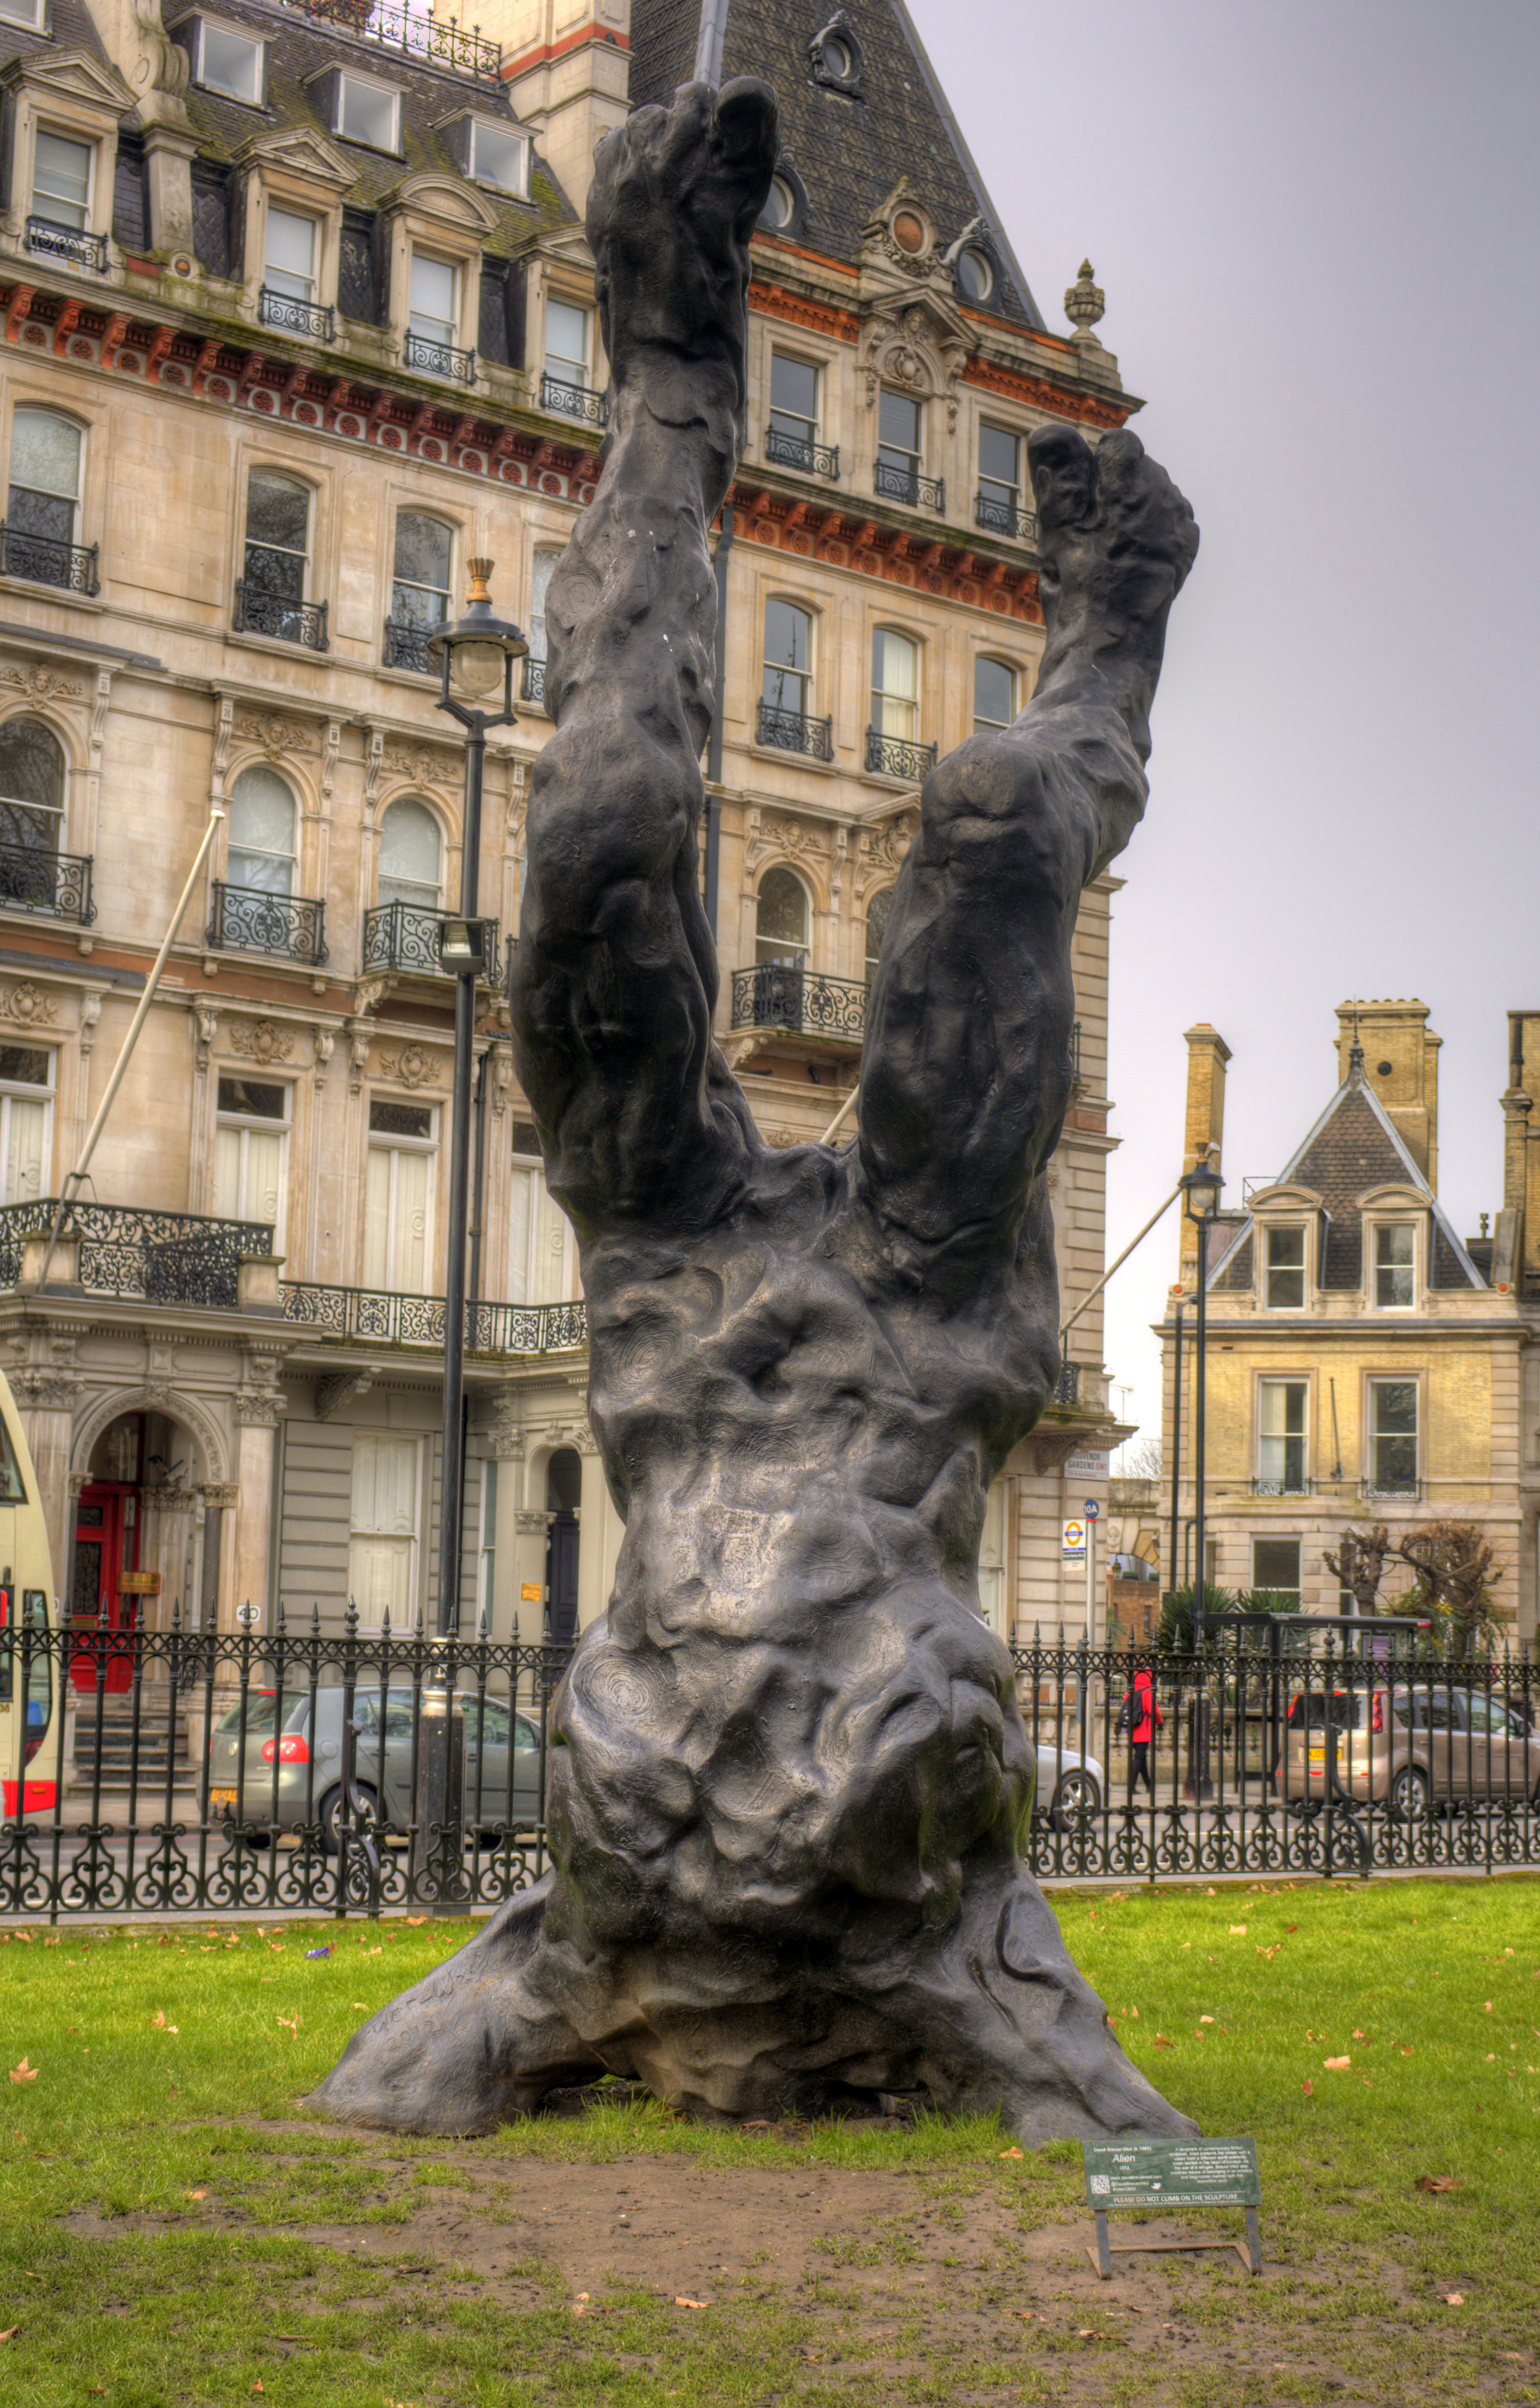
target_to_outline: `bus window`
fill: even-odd
[[[48,1622],[47,1597],[45,1591],[25,1591],[22,1599],[22,1628],[36,1633],[41,1643],[29,1658],[25,1722],[24,1761],[30,1763],[42,1746],[53,1712],[53,1667],[51,1651],[47,1642]]]
[[[26,1502],[26,1494],[8,1431],[0,1418],[0,1504],[21,1504]]]

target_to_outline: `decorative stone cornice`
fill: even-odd
[[[969,357],[962,369],[962,382],[1009,399],[1083,423],[1109,429],[1123,425],[1132,413],[1133,402],[1124,398],[1104,398],[1069,390],[1021,369],[1011,367],[976,354]]]
[[[728,497],[737,516],[737,538],[913,589],[1032,624],[1043,624],[1036,573],[930,534],[924,529],[888,525],[839,504],[822,506],[792,494],[760,487],[741,476]]]
[[[851,344],[859,341],[862,322],[856,312],[792,292],[781,285],[754,280],[749,287],[749,307],[750,311]]]

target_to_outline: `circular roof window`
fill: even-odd
[[[994,279],[992,266],[985,253],[977,248],[970,247],[963,250],[957,262],[957,280],[963,296],[977,303],[986,300],[993,290]]]
[[[848,43],[839,36],[831,34],[823,37],[820,46],[820,59],[824,73],[835,81],[847,81],[854,72],[854,58]]]
[[[766,200],[759,220],[761,226],[770,230],[783,230],[790,225],[795,213],[795,201],[791,187],[782,177],[776,175],[772,179]]]
[[[1388,1077],[1393,1074],[1393,1065],[1389,1061],[1380,1061],[1377,1066],[1377,1076]]]
[[[909,255],[918,255],[926,246],[926,229],[920,218],[911,211],[900,209],[891,222],[892,235],[900,249]]]

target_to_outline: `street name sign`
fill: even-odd
[[[1201,2249],[1233,2250],[1254,2276],[1263,2272],[1258,2213],[1261,2203],[1260,2173],[1254,2140],[1246,2137],[1174,2142],[1134,2141],[1082,2143],[1088,2204],[1094,2215],[1097,2246],[1088,2251],[1104,2281],[1112,2275],[1111,2255]],[[1198,2239],[1111,2244],[1107,2233],[1107,2214],[1217,2207],[1243,2207],[1247,2215],[1248,2242]]]

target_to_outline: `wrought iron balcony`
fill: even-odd
[[[405,342],[404,366],[434,377],[468,385],[474,384],[476,374],[476,353],[409,332]]]
[[[820,446],[812,439],[795,437],[771,424],[764,436],[764,458],[768,463],[839,481],[839,446]]]
[[[97,916],[93,897],[93,857],[64,854],[45,847],[0,843],[0,909],[18,910],[71,920],[83,926],[92,924]]]
[[[941,479],[931,479],[879,460],[875,464],[874,491],[878,497],[896,501],[912,508],[926,507],[943,514],[945,510],[945,481]]]
[[[433,629],[417,622],[388,618],[384,624],[384,666],[437,677],[440,671],[426,648]]]
[[[439,956],[443,914],[396,901],[366,910],[364,929],[363,975],[390,971],[419,976],[446,977]],[[488,965],[482,975],[483,982],[495,986],[499,979],[499,923],[488,920]]]
[[[107,241],[105,235],[94,235],[59,224],[36,213],[26,220],[26,248],[30,253],[102,274],[107,267]]]
[[[261,635],[318,651],[328,651],[327,617],[328,604],[296,601],[256,588],[246,580],[236,580],[233,625],[235,631]]]
[[[833,761],[832,718],[814,718],[775,707],[763,700],[758,707],[757,741],[763,746],[805,754],[823,762]]]
[[[545,705],[547,699],[546,679],[547,664],[545,659],[529,653],[523,661],[520,684],[520,696],[524,701]]]
[[[263,286],[259,298],[259,312],[261,322],[277,330],[328,343],[335,338],[335,313],[331,307],[308,302]]]
[[[457,24],[402,7],[376,4],[376,0],[286,0],[286,5],[313,21],[330,24],[356,38],[497,84],[502,56],[500,45]]]
[[[0,573],[94,597],[99,593],[99,546],[74,546],[11,526],[8,522],[0,522]]]
[[[341,1344],[414,1347],[442,1354],[448,1305],[443,1297],[289,1282],[281,1289],[284,1319],[315,1331],[320,1337]],[[483,1354],[525,1355],[577,1350],[587,1343],[586,1306],[582,1300],[545,1305],[475,1302],[466,1306],[465,1340],[467,1351]]]
[[[1080,1398],[1080,1379],[1081,1366],[1077,1362],[1065,1360],[1062,1365],[1054,1388],[1051,1401],[1057,1405],[1073,1407],[1078,1405]]]
[[[126,1208],[78,1198],[70,1200],[64,1221],[80,1238],[78,1283],[87,1293],[164,1305],[235,1309],[237,1303],[239,1265],[242,1255],[271,1255],[274,1232],[270,1225]],[[54,1198],[0,1207],[0,1288],[14,1288],[21,1274],[24,1238],[51,1228],[59,1208]]]
[[[733,1029],[766,1027],[827,1038],[860,1045],[864,1036],[867,993],[865,983],[832,978],[788,964],[761,964],[734,972],[732,1019]]]
[[[547,373],[542,376],[540,390],[540,408],[549,414],[578,420],[600,426],[607,423],[607,398],[605,394],[555,378]]]
[[[938,750],[934,743],[926,745],[887,735],[874,728],[868,728],[864,765],[868,773],[884,775],[916,782],[922,781],[935,763]]]
[[[212,888],[212,904],[207,940],[211,948],[249,951],[288,957],[318,967],[328,959],[324,937],[324,901],[292,897],[216,880]]]
[[[1358,1483],[1359,1498],[1365,1501],[1418,1501],[1423,1494],[1423,1483],[1418,1478],[1400,1479],[1383,1476],[1376,1478],[1362,1477]]]
[[[1252,1496],[1259,1497],[1292,1498],[1311,1496],[1315,1493],[1316,1484],[1313,1479],[1300,1473],[1275,1480],[1254,1477],[1250,1484]]]
[[[983,530],[1003,535],[1015,540],[1034,541],[1037,534],[1037,520],[1034,513],[997,500],[981,493],[976,494],[975,514],[977,525]]]

